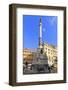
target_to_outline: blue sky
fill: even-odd
[[[37,48],[38,47],[39,39],[39,26],[40,16],[42,20],[42,24],[43,36],[43,41],[48,43],[49,44],[57,46],[57,16],[42,16],[28,15],[23,15],[23,23],[22,21],[23,25],[23,34],[24,40],[23,45],[24,43],[24,48]]]

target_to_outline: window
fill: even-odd
[[[50,52],[47,53],[50,54]]]
[[[50,49],[47,50],[50,51]]]

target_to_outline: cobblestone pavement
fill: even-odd
[[[57,73],[57,69],[55,68],[50,69],[52,70],[47,71],[43,71],[37,72],[39,71],[28,69],[29,68],[23,70],[23,74],[40,74],[44,73],[42,74],[47,73]]]

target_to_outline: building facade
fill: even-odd
[[[33,55],[30,49],[24,48],[23,51],[23,55],[24,63],[27,62],[27,63],[31,63],[33,59]]]
[[[54,64],[57,59],[57,47],[56,47],[52,45],[50,45],[46,43],[44,43],[44,54],[45,52],[48,58],[48,62],[50,66]],[[31,63],[33,59],[34,54],[36,50],[34,51],[33,49],[33,51],[29,49],[25,48],[23,51],[23,56],[24,60],[28,62],[29,63]],[[34,53],[33,54],[33,52],[34,52]]]
[[[48,61],[49,65],[50,65],[54,64],[57,59],[57,47],[56,47],[52,45],[50,45],[46,43],[44,43],[44,51],[46,54],[48,58]]]

